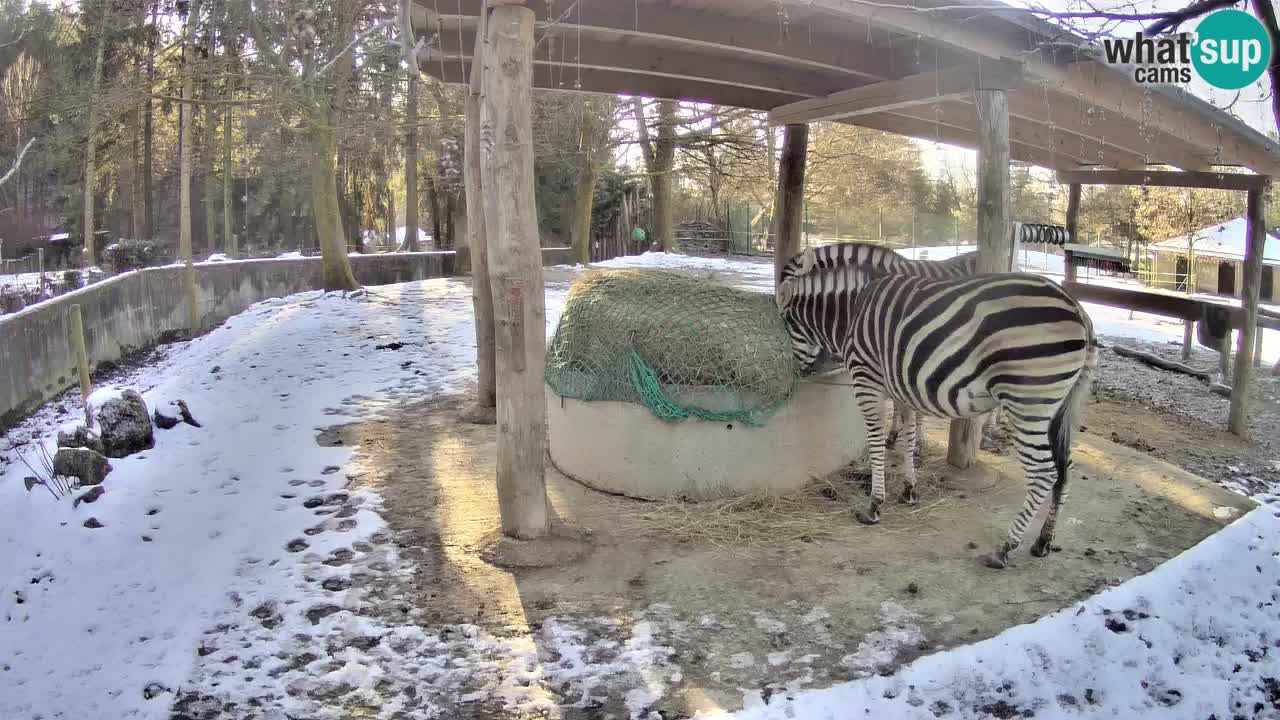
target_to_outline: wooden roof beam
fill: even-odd
[[[847,122],[854,125],[924,140],[934,140],[947,144],[970,149],[976,149],[976,139],[973,129],[960,127],[893,113],[860,116]],[[1012,159],[1052,169],[1071,169],[1083,164],[1077,159],[1064,154],[1053,154],[1042,148],[1010,140],[1010,154]]]
[[[533,84],[536,89],[611,95],[617,94],[643,96],[651,98],[711,103],[761,111],[766,110],[792,100],[796,97],[777,91],[660,75],[650,75],[612,69],[586,67],[576,68],[572,74],[548,73],[536,59],[533,74]],[[471,57],[442,57],[437,55],[419,62],[422,71],[447,83],[465,84],[469,76]]]
[[[780,125],[845,119],[858,116],[971,97],[976,89],[1011,89],[1022,83],[1021,67],[1015,63],[1000,61],[981,61],[974,65],[908,76],[899,80],[885,81],[842,91],[820,98],[799,101],[776,108],[770,114],[770,124]]]
[[[792,67],[844,73],[854,80],[871,82],[918,72],[918,58],[904,47],[897,48],[859,42],[810,28],[802,32],[780,23],[762,23],[756,18],[717,14],[693,9],[672,7],[665,3],[643,3],[638,10],[629,3],[605,2],[579,2],[564,17],[562,8],[549,17],[539,6],[538,36],[553,26],[563,32],[588,34],[606,32],[682,44],[689,50],[741,57],[753,57],[760,61]],[[474,29],[485,0],[440,0],[442,35],[462,29]],[[417,0],[431,8],[430,0]]]
[[[1270,185],[1271,177],[1264,175],[1238,173],[1206,172],[1096,170],[1058,171],[1058,181],[1063,184],[1123,185],[1144,186],[1177,187],[1239,191],[1264,190]]]
[[[1059,101],[1065,97],[1053,92],[1053,100],[1045,97],[1051,92],[1045,85],[1037,87],[1024,87],[1022,91],[1009,93],[1010,112],[1013,116],[1072,133],[1144,157],[1144,165],[1167,164],[1186,170],[1210,170],[1212,166],[1208,159],[1197,154],[1194,146],[1175,136],[1149,128],[1145,131],[1133,122],[1106,121],[1105,112],[1087,101],[1073,98],[1074,109],[1065,113]]]
[[[1028,76],[1046,82],[1053,90],[1085,99],[1101,109],[1126,116],[1130,122],[1142,117],[1148,125],[1165,133],[1185,138],[1197,147],[1220,158],[1220,164],[1235,164],[1270,174],[1280,174],[1280,145],[1236,120],[1189,96],[1157,88],[1141,88],[1121,71],[1090,59],[1063,65],[1055,64],[1040,50],[1029,51],[1006,39],[948,19],[944,13],[920,12],[898,6],[842,0],[807,0],[812,7],[839,18],[855,18],[886,29],[925,36],[936,42],[987,57],[1021,60]]]
[[[847,86],[849,76],[766,63],[754,58],[736,59],[711,57],[684,49],[659,48],[630,39],[607,41],[591,35],[578,36],[570,31],[559,29],[544,37],[534,53],[535,73],[553,73],[558,80],[565,80],[571,90],[578,67],[681,78],[746,88],[771,90],[793,98],[814,97]],[[470,30],[442,33],[438,43],[429,49],[427,62],[456,61],[458,56],[468,56],[474,45],[475,33]]]
[[[1096,163],[1110,167],[1139,168],[1146,164],[1142,156],[1069,133],[1055,127],[1053,131],[1044,126],[1010,116],[1010,141],[1041,149],[1052,158],[1061,157],[1072,165]],[[931,107],[924,106],[894,111],[898,115],[913,117],[928,123],[938,122],[976,134],[977,116],[974,104],[953,102]],[[1060,163],[1054,163],[1050,167],[1057,167]]]

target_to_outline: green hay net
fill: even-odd
[[[547,356],[546,381],[560,396],[588,401],[607,400],[641,403],[663,420],[678,421],[693,417],[711,421],[760,425],[789,397],[798,378],[789,339],[771,295],[730,288],[708,279],[657,270],[590,271],[573,285]]]

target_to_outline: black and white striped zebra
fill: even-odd
[[[845,242],[822,245],[812,248],[790,259],[784,266],[780,274],[780,283],[791,277],[808,274],[814,271],[855,266],[865,267],[877,273],[893,273],[910,275],[933,279],[969,276],[977,273],[977,252],[970,252],[939,261],[909,259],[884,246],[861,242]]]
[[[1040,557],[1051,550],[1058,513],[1066,496],[1072,435],[1077,423],[1077,407],[1096,361],[1092,323],[1079,304],[1050,279],[1018,272],[936,280],[899,273],[877,273],[863,266],[819,268],[813,258],[800,260],[805,273],[792,275],[779,286],[776,299],[786,324],[797,360],[807,370],[822,350],[839,357],[850,374],[856,400],[864,416],[872,466],[872,495],[868,511],[857,514],[863,523],[877,524],[884,499],[885,445],[883,402],[886,397],[917,412],[948,418],[971,418],[983,415],[1002,402],[1010,420],[1012,441],[1026,473],[1027,495],[1004,543],[983,559],[988,566],[1002,569],[1046,498],[1052,500],[1043,527],[1030,552]],[[912,505],[918,500],[914,465],[904,461],[905,487],[901,500]],[[910,458],[916,440],[914,422],[903,425],[904,457]]]
[[[792,277],[817,271],[854,266],[866,267],[876,273],[896,273],[934,279],[966,277],[977,274],[977,252],[972,252],[937,261],[908,259],[891,248],[864,242],[845,242],[817,246],[792,258],[783,268],[780,275],[780,282]],[[887,445],[894,448],[906,422],[913,422],[917,443],[913,450],[913,462],[920,460],[918,441],[922,431],[922,418],[911,412],[909,407],[895,401],[891,427],[888,432]],[[987,433],[992,432],[998,419],[998,408],[988,415]]]

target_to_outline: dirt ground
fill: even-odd
[[[923,654],[994,636],[1152,568],[1193,545],[1252,506],[1250,501],[1108,438],[1112,428],[1141,427],[1151,433],[1152,418],[1122,417],[1108,402],[1090,406],[1090,429],[1076,441],[1077,476],[1057,535],[1062,550],[1042,560],[1017,550],[1005,572],[982,568],[975,558],[1001,540],[1024,494],[1020,470],[1009,457],[984,452],[980,468],[950,476],[940,473],[945,426],[930,421],[921,505],[888,505],[881,526],[867,529],[851,518],[865,501],[856,472],[828,478],[788,505],[775,540],[768,537],[769,506],[761,500],[706,513],[598,494],[548,469],[548,491],[556,520],[554,538],[529,544],[499,539],[493,477],[495,427],[463,422],[466,398],[450,397],[407,407],[390,418],[321,431],[316,441],[359,447],[353,489],[370,488],[382,495],[392,543],[415,568],[411,576],[378,573],[367,578],[370,596],[396,600],[370,605],[385,621],[440,625],[474,624],[493,636],[545,638],[543,625],[570,618],[605,647],[624,646],[650,626],[663,628],[658,643],[671,650],[662,676],[621,680],[586,701],[570,683],[553,690],[566,718],[624,718],[636,691],[660,695],[652,708],[669,720],[701,710],[739,708],[746,702],[890,670]],[[506,717],[500,708],[476,704],[454,707],[449,717]],[[708,527],[734,526],[733,512],[742,512],[742,526],[756,529],[737,539],[706,533]],[[798,515],[810,519],[804,533],[786,532]],[[558,661],[556,648],[539,646],[540,659]]]

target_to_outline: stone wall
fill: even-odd
[[[7,428],[32,409],[76,383],[78,377],[67,331],[67,309],[74,304],[81,305],[89,363],[94,366],[155,345],[163,336],[186,328],[186,305],[182,266],[166,266],[121,274],[101,282],[0,317],[0,432]],[[203,327],[211,328],[260,301],[315,289],[322,286],[321,260],[315,257],[196,264]],[[357,280],[363,285],[384,285],[453,275],[455,259],[453,251],[351,256],[351,264]],[[567,262],[568,248],[544,249],[544,265]]]

